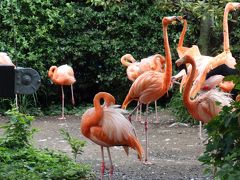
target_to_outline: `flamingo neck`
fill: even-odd
[[[183,29],[182,30],[179,41],[178,46],[178,48],[182,48],[183,47],[183,43],[187,28],[187,20],[184,19]]]
[[[192,68],[189,79],[188,80],[184,89],[183,96],[183,101],[186,107],[193,107],[193,100],[190,99],[190,93],[192,85],[194,78],[194,77],[196,70],[196,65],[193,59],[191,58],[189,59],[188,59],[187,63],[190,63],[192,67]]]
[[[223,34],[224,38],[223,36],[224,42],[224,51],[228,51],[230,50],[229,37],[228,22],[228,15],[230,10],[230,6],[226,5],[225,9],[224,10],[223,25]]]
[[[171,55],[169,43],[168,38],[167,25],[163,24],[163,28],[164,44],[165,52],[166,66],[166,70],[164,74],[164,79],[163,77],[166,86],[164,86],[168,89],[170,87],[172,72],[172,64]]]

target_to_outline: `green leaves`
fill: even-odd
[[[240,102],[234,102],[231,107],[224,107],[221,113],[214,119],[208,123],[205,127],[207,131],[209,138],[208,142],[206,145],[206,149],[203,155],[199,159],[202,163],[209,165],[208,167],[209,173],[213,164],[217,172],[212,172],[214,176],[223,179],[232,179],[236,178],[239,174],[240,160],[240,126],[239,122],[240,108]]]

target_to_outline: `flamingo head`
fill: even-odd
[[[187,75],[187,68],[186,63],[188,63],[188,58],[190,57],[191,58],[193,57],[187,55],[177,60],[175,63],[177,66],[179,71],[180,69],[180,72],[183,68],[185,71]]]
[[[136,61],[131,54],[126,54],[122,56],[121,59],[121,63],[125,66],[127,67],[131,64],[135,62],[136,62]]]
[[[228,4],[227,2],[226,9],[230,10],[229,11],[233,10],[236,11],[234,10],[240,9],[240,3],[236,2],[229,2]]]
[[[172,24],[176,24],[178,22],[182,22],[183,18],[182,16],[167,16],[169,17],[164,17],[162,20],[162,24],[166,26],[167,25]]]
[[[51,77],[49,78],[53,77],[53,75],[55,71],[57,68],[57,66],[51,66],[49,69],[48,73],[48,77]]]

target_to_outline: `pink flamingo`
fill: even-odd
[[[142,104],[146,104],[147,108],[146,110],[147,114],[145,121],[145,134],[146,144],[145,155],[145,159],[144,163],[146,164],[150,164],[152,163],[148,161],[148,107],[149,103],[155,101],[161,97],[165,94],[166,94],[170,86],[171,82],[172,69],[171,54],[168,40],[168,36],[167,29],[168,25],[177,20],[178,20],[178,16],[174,16],[170,17],[165,17],[162,19],[163,29],[164,43],[166,58],[166,67],[164,72],[150,71],[148,71],[139,76],[133,83],[122,105],[122,109],[126,109],[128,105],[131,101],[136,100],[140,102],[129,116],[130,117],[137,108]]]
[[[193,99],[190,98],[190,93],[192,86],[196,69],[196,65],[195,61],[192,56],[187,55],[182,58],[176,61],[177,66],[179,66],[182,64],[190,63],[192,67],[192,70],[189,76],[189,78],[184,89],[183,94],[183,100],[184,104],[188,111],[192,116],[195,119],[201,122],[206,123],[207,123],[215,117],[221,110],[223,106],[229,106],[232,101],[232,100],[229,93],[224,93],[226,92],[219,91],[216,89],[212,89],[206,92],[203,92]],[[200,130],[200,139],[201,137],[201,128]],[[219,104],[215,102],[219,102],[221,104]]]
[[[74,73],[73,68],[66,64],[58,67],[56,66],[51,66],[48,72],[48,75],[50,79],[51,79],[53,83],[57,85],[61,85],[62,95],[62,117],[58,119],[66,119],[64,115],[64,93],[63,86],[66,85],[71,85],[72,103],[74,106],[75,102],[73,94],[73,85],[76,81],[75,76],[74,78]]]
[[[94,107],[87,110],[82,116],[80,128],[83,135],[91,140],[95,143],[101,146],[102,163],[101,168],[101,180],[103,179],[105,168],[104,153],[103,148],[106,147],[107,149],[108,155],[110,162],[110,168],[109,179],[112,179],[113,171],[113,165],[111,156],[110,151],[110,147],[117,146],[122,146],[128,156],[129,151],[129,147],[137,151],[139,160],[143,159],[142,158],[143,149],[140,143],[135,134],[134,128],[130,122],[124,117],[123,113],[127,113],[123,109],[119,108],[115,105],[115,98],[111,94],[104,92],[100,92],[96,94],[93,101]],[[104,100],[103,106],[100,104],[100,100]]]
[[[163,72],[165,67],[164,65],[165,63],[165,59],[162,55],[158,54],[153,55],[143,59],[139,62],[136,61],[131,54],[126,54],[121,57],[121,62],[126,68],[127,66],[127,75],[129,80],[134,81],[142,74],[147,71],[158,71]],[[156,121],[154,122],[159,123],[158,117],[157,106],[157,101],[155,101],[155,105]],[[141,120],[141,112],[142,106],[140,106],[140,122]],[[137,108],[136,119],[138,119],[138,110]]]

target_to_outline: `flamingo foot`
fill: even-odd
[[[142,163],[145,165],[150,165],[154,164],[154,163],[147,160],[146,160]]]
[[[62,120],[67,119],[63,116],[59,118],[58,119]]]

